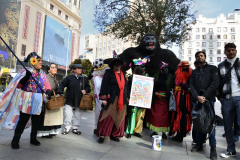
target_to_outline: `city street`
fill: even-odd
[[[168,160],[172,159],[183,160],[191,160],[196,159],[201,160],[208,159],[210,151],[208,144],[204,147],[204,151],[197,153],[193,153],[190,151],[192,146],[191,141],[191,136],[187,136],[182,143],[174,142],[169,139],[162,141],[162,151],[155,151],[151,149],[151,139],[150,137],[151,131],[147,129],[144,129],[142,139],[134,136],[130,139],[123,137],[119,143],[111,141],[108,137],[103,144],[97,144],[97,137],[93,134],[94,122],[94,111],[88,111],[83,113],[81,127],[82,135],[77,135],[70,133],[67,135],[59,135],[53,138],[54,139],[38,138],[41,142],[41,146],[37,147],[32,145],[29,143],[30,129],[25,130],[20,141],[20,149],[16,150],[11,149],[10,145],[13,135],[13,131],[5,130],[0,130],[0,159],[8,160],[9,159],[47,159],[51,160],[58,159],[97,159],[105,160],[106,159],[110,160],[123,159],[141,159]],[[223,133],[223,126],[218,126],[216,132],[218,157],[221,153],[226,151],[226,140],[221,136]],[[237,142],[237,148],[238,156],[234,158],[230,160],[240,159],[240,142]],[[220,115],[220,104],[218,101],[215,107],[217,114]]]

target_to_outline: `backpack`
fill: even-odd
[[[212,132],[215,128],[215,111],[213,106],[211,102],[207,100],[203,103],[197,102],[197,104],[195,108],[192,111],[191,116],[192,114],[193,125],[198,127],[194,127],[195,132],[203,134],[207,134],[208,133],[209,135],[207,139],[208,139]],[[214,115],[211,114],[213,113]]]

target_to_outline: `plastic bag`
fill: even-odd
[[[170,90],[171,96],[170,94],[169,107],[169,111],[176,111],[176,104],[174,94],[173,88],[171,92]]]
[[[194,130],[198,133],[205,134],[209,133],[210,135],[214,128],[215,118],[215,113],[214,109],[212,105],[209,101],[206,101],[203,103],[198,102],[196,106],[192,111],[191,116],[192,114],[193,125],[198,127],[194,127]]]

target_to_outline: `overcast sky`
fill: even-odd
[[[208,18],[216,18],[219,14],[223,13],[227,16],[228,13],[232,13],[235,9],[240,9],[240,0],[195,0],[195,7],[192,9],[198,12],[197,13],[196,18],[200,14]],[[81,14],[82,24],[81,33],[80,50],[80,54],[82,54],[85,52],[83,47],[84,41],[84,36],[90,34],[97,34],[99,33],[94,27],[93,21],[94,17],[94,1],[96,0],[82,0],[81,3]],[[171,50],[178,56],[178,47],[173,47]]]

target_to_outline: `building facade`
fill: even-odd
[[[179,58],[182,60],[188,60],[193,68],[194,67],[193,62],[194,64],[195,58],[195,53],[198,51],[205,51],[207,56],[206,60],[209,64],[216,65],[216,66],[226,58],[224,52],[224,48],[225,44],[230,43],[235,43],[240,48],[240,9],[235,9],[234,13],[230,13],[227,17],[224,14],[220,14],[217,18],[207,18],[200,14],[193,26],[192,24],[192,30],[189,30],[188,40],[180,45]]]
[[[65,76],[65,66],[68,66],[70,62],[79,57],[81,27],[81,23],[82,25],[80,14],[81,0],[39,0],[35,1],[21,1],[21,9],[20,16],[18,37],[16,53],[20,60],[24,60],[24,59],[29,53],[34,51],[38,53],[42,58],[44,67],[52,62],[57,63],[58,71],[61,76]],[[69,63],[66,63],[68,58]],[[51,36],[51,31],[53,33]]]
[[[110,35],[106,36],[102,34],[97,34],[99,35],[86,35],[84,39],[84,48],[86,51],[87,52],[83,53],[83,59],[88,59],[92,62],[96,59],[100,58],[105,59],[114,57],[113,56],[113,51],[115,50],[117,54],[121,54],[124,50],[130,47],[136,47],[136,44],[130,41],[126,41],[126,38],[120,39],[121,38],[117,38],[113,35]]]

